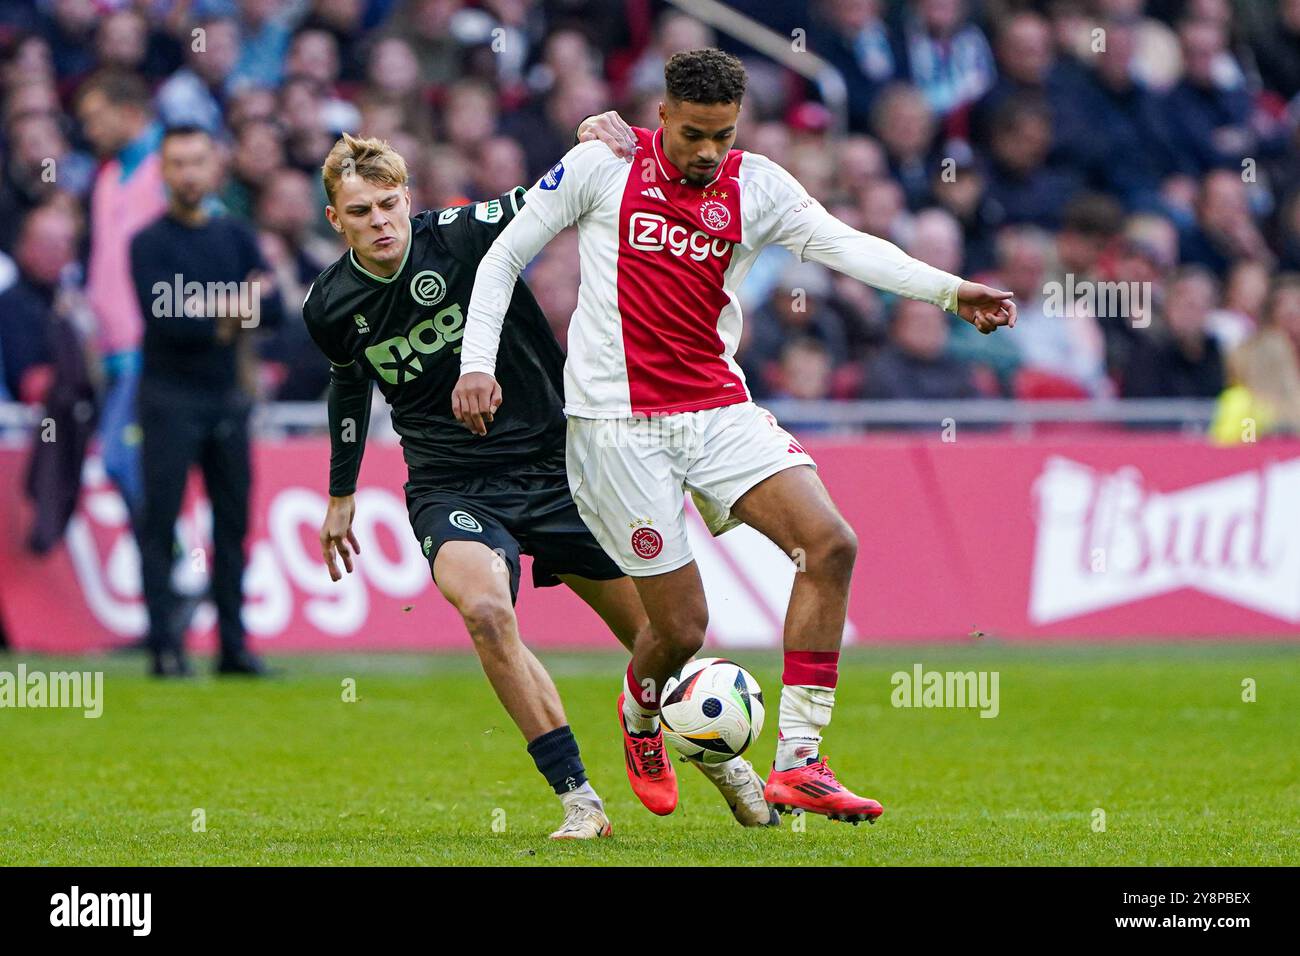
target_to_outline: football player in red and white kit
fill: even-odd
[[[702,647],[707,624],[705,593],[687,539],[683,492],[690,490],[714,535],[743,521],[801,560],[784,625],[784,661],[777,754],[763,794],[777,810],[800,809],[854,822],[876,819],[883,808],[841,785],[820,752],[821,733],[831,719],[857,537],[836,508],[803,447],[752,401],[734,356],[743,322],[736,292],[759,251],[771,242],[881,289],[953,310],[986,334],[1015,322],[1012,294],[970,282],[909,257],[891,243],[856,231],[833,217],[785,170],[764,156],[732,149],[746,77],[739,60],[718,50],[697,50],[669,59],[659,130],[633,129],[641,148],[631,167],[598,143],[579,143],[528,192],[525,206],[481,260],[469,308],[452,411],[474,432],[484,434],[499,403],[529,398],[502,395],[493,375],[502,322],[514,283],[526,264],[562,229],[577,222],[581,262],[579,301],[570,326],[565,377],[568,481],[580,513],[600,543],[637,585],[654,634],[637,640],[619,706],[630,781],[640,800],[655,813],[670,814],[677,803],[676,779],[663,751],[657,689]],[[733,774],[749,767],[738,757]]]

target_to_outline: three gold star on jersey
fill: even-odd
[[[704,189],[701,194],[702,199],[714,198],[727,199],[728,194],[724,191],[716,190],[710,190]]]

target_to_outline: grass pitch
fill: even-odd
[[[655,818],[637,804],[625,780],[614,710],[624,657],[547,655],[591,775],[614,820],[615,838],[587,844],[553,843],[544,837],[560,820],[559,808],[471,656],[326,656],[277,659],[286,676],[270,681],[150,682],[137,658],[54,659],[0,655],[0,670],[104,670],[104,714],[95,720],[69,710],[0,710],[0,863],[11,865],[539,865],[556,864],[711,865],[910,864],[1219,865],[1300,864],[1300,647],[1292,645],[1154,645],[1046,648],[989,644],[969,647],[861,649],[847,653],[825,750],[844,782],[887,807],[878,825],[853,827],[810,816],[801,828],[785,817],[780,831],[742,831],[702,775],[678,762],[681,803],[672,817]],[[894,708],[890,676],[919,662],[928,670],[999,671],[1000,714],[988,720],[972,710]],[[774,750],[779,656],[736,651],[768,692],[769,723],[748,756],[766,773]],[[1255,681],[1257,701],[1242,701],[1245,678]],[[356,681],[356,702],[342,700],[347,678]]]

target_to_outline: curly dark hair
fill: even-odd
[[[668,96],[675,100],[706,105],[740,103],[746,88],[746,73],[738,58],[721,50],[710,48],[677,53],[668,60],[665,69],[665,79]]]

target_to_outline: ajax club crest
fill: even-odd
[[[714,200],[709,200],[702,203],[700,207],[700,217],[703,224],[706,228],[714,232],[720,232],[726,229],[730,223],[730,213],[727,207],[721,202]]]

